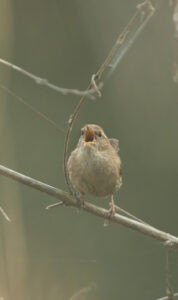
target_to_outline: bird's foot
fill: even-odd
[[[115,214],[115,207],[112,202],[111,204],[110,202],[110,206],[109,211],[110,217],[113,217]]]
[[[77,197],[78,202],[79,206],[79,208],[83,209],[85,206],[84,195],[82,194],[80,194],[79,197]]]
[[[111,219],[115,214],[115,207],[113,197],[113,195],[111,195],[110,207],[108,211],[108,215],[107,219],[105,219],[104,223],[104,227],[106,227],[111,223]]]

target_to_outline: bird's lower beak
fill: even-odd
[[[94,143],[95,138],[95,134],[94,134],[93,130],[92,130],[87,126],[84,136],[84,144],[86,145],[90,145],[88,144]]]

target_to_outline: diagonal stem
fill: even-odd
[[[170,234],[157,229],[152,226],[134,220],[127,217],[116,214],[112,216],[106,209],[97,206],[87,202],[85,202],[85,206],[81,209],[89,213],[97,216],[105,220],[109,220],[109,222],[120,224],[126,227],[137,231],[157,240],[161,242],[166,246],[178,249],[178,237],[174,236]],[[62,201],[64,205],[80,208],[80,205],[76,198],[72,196],[68,193],[59,189],[49,185],[30,177],[24,175],[13,170],[0,165],[0,174],[11,178],[16,181],[40,191],[45,193],[49,195]]]

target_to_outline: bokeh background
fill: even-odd
[[[138,233],[118,225],[103,226],[103,220],[76,209],[61,207],[46,212],[45,207],[55,201],[49,196],[0,176],[0,204],[12,219],[10,224],[0,214],[0,295],[4,300],[31,299],[43,300],[128,299],[146,300],[155,299],[165,295],[166,282],[166,251],[160,243]],[[167,1],[163,1],[158,10],[105,86],[101,98],[94,101],[88,100],[82,108],[75,124],[70,142],[70,152],[75,146],[80,134],[80,128],[87,123],[95,123],[103,126],[108,136],[118,138],[120,142],[120,153],[123,163],[123,185],[119,193],[115,195],[115,201],[122,207],[160,229],[178,236],[178,86],[173,81],[173,68],[175,52],[175,43],[172,13]],[[0,57],[9,61],[60,86],[71,88],[85,89],[89,82],[92,74],[97,71],[117,37],[134,13],[138,1],[95,0],[85,1],[51,0],[17,1],[4,0],[0,1]],[[26,107],[15,98],[0,88],[0,163],[13,169],[57,187],[66,190],[63,168],[63,151],[65,135]],[[36,85],[33,81],[14,71],[0,64],[0,82],[57,123],[65,129],[69,118],[80,98],[73,96],[63,96],[47,88]],[[178,289],[178,254],[174,251],[170,251],[170,279],[174,290]],[[88,200],[104,207],[108,207],[108,199],[100,199],[88,198]],[[77,296],[77,292],[84,288],[84,292]]]

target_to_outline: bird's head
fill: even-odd
[[[91,124],[86,124],[81,130],[81,140],[82,144],[85,148],[88,147],[92,148],[96,148],[99,150],[104,150],[105,146],[106,148],[109,143],[110,145],[109,140],[104,131],[99,125]]]

